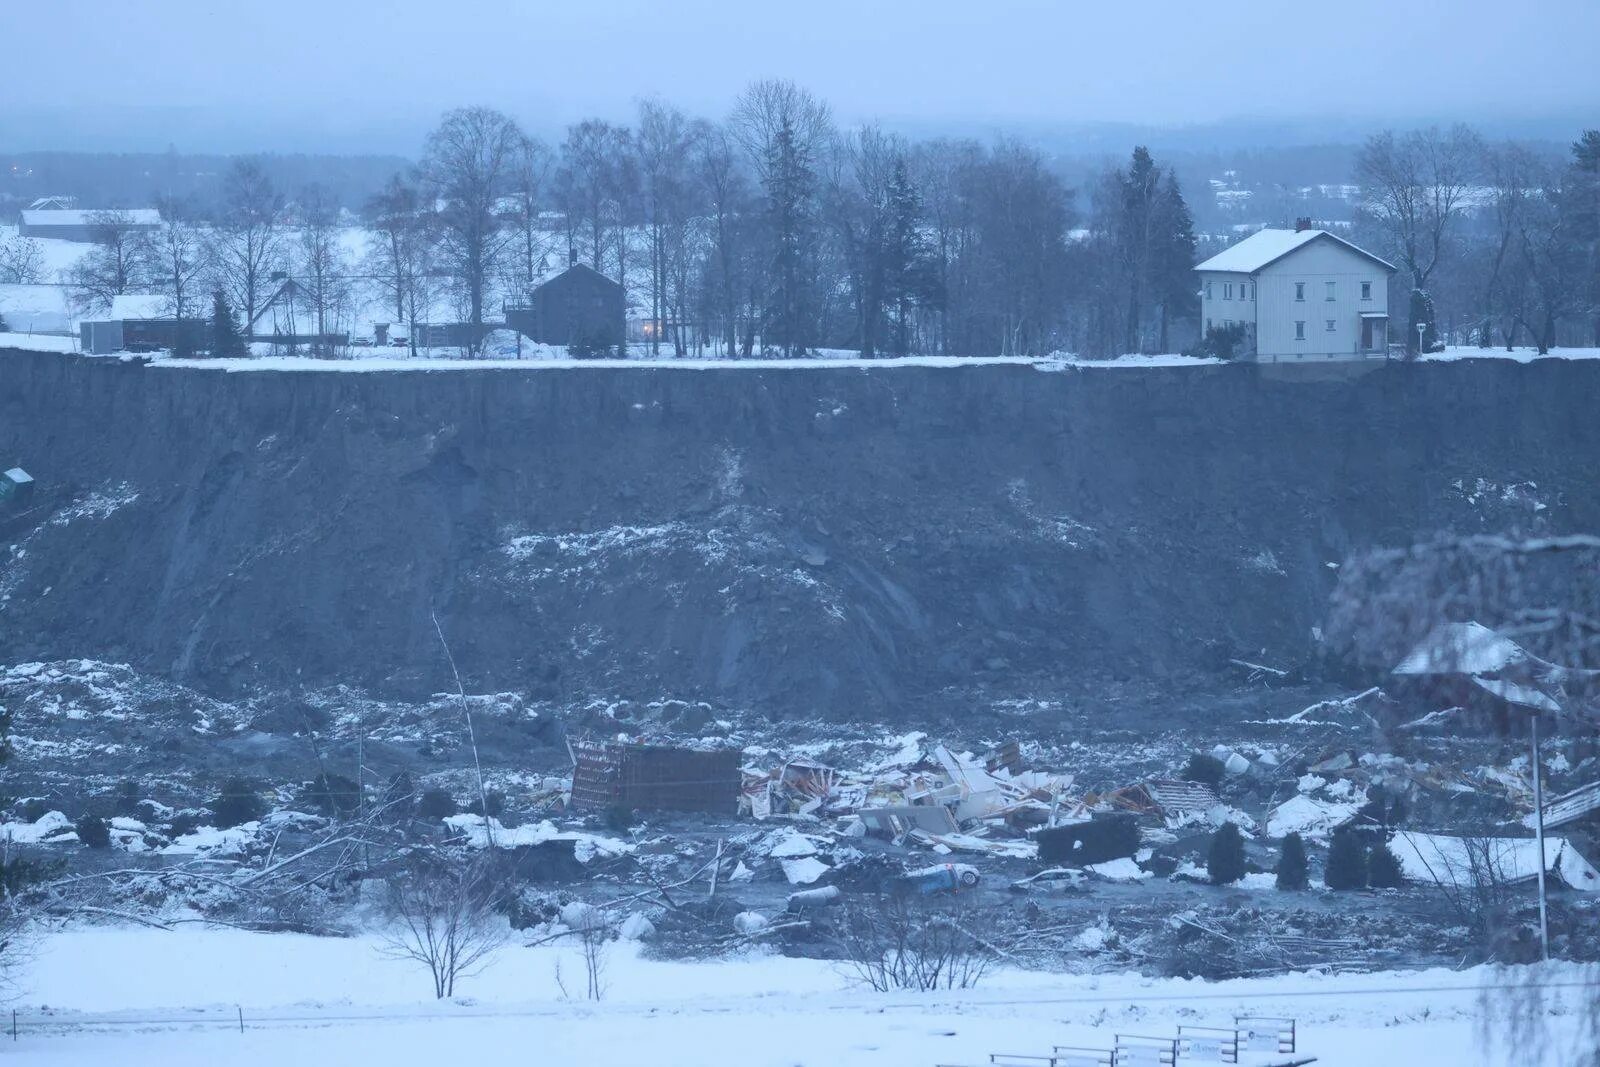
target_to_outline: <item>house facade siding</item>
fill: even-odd
[[[1249,325],[1253,339],[1248,357],[1261,362],[1282,362],[1353,359],[1386,354],[1389,271],[1384,265],[1337,240],[1325,237],[1304,244],[1253,272],[1200,271],[1202,322],[1207,330],[1233,321]],[[1372,325],[1363,327],[1364,316],[1386,316],[1368,319]]]
[[[526,307],[506,307],[506,324],[538,343],[596,348],[613,347],[623,344],[625,337],[625,311],[623,290],[619,284],[583,265],[575,265],[533,291]]]

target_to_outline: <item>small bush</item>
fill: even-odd
[[[1366,887],[1368,879],[1366,851],[1357,833],[1347,828],[1342,828],[1333,833],[1324,874],[1324,882],[1329,889],[1340,890],[1356,889]]]
[[[359,805],[359,786],[353,780],[337,774],[320,773],[313,780],[302,787],[299,798],[302,803],[313,808],[319,813],[330,818],[356,811]]]
[[[1227,360],[1231,360],[1248,352],[1248,330],[1245,324],[1238,323],[1229,325],[1215,325],[1185,354],[1201,357],[1211,357]]]
[[[1207,859],[1207,872],[1213,884],[1220,885],[1230,884],[1239,881],[1245,874],[1245,857],[1243,837],[1238,827],[1231,822],[1225,822],[1212,837]]]
[[[139,809],[141,800],[139,786],[137,782],[130,780],[124,780],[119,784],[117,793],[113,801],[113,813],[118,816],[135,818],[139,817]]]
[[[628,833],[633,823],[634,813],[632,809],[622,804],[615,804],[607,807],[601,814],[601,823],[603,828],[615,833]]]
[[[45,797],[32,797],[21,800],[16,807],[18,819],[24,822],[35,823],[53,808]]]
[[[1398,859],[1385,843],[1378,843],[1371,847],[1367,857],[1368,884],[1373,888],[1397,888],[1405,884],[1404,874]]]
[[[435,821],[457,814],[459,810],[458,804],[452,795],[444,789],[435,787],[423,791],[418,800],[415,813],[419,819]]]
[[[1290,833],[1283,840],[1276,872],[1277,878],[1276,885],[1279,890],[1303,890],[1309,887],[1308,861],[1303,839],[1299,833]]]
[[[225,780],[219,793],[210,806],[217,828],[228,828],[261,819],[266,812],[267,807],[255,784],[247,779],[236,777]]]
[[[1082,866],[1134,855],[1140,849],[1141,839],[1136,820],[1131,814],[1120,813],[1095,817],[1089,821],[1038,831],[1039,860],[1047,864]]]
[[[473,797],[464,810],[467,814],[480,815],[486,814],[490,817],[499,818],[504,812],[506,798],[504,793],[498,790],[491,789],[486,791],[485,795],[482,801],[477,797]],[[487,809],[485,813],[485,801]]]
[[[1219,759],[1209,754],[1197,753],[1190,758],[1182,773],[1184,781],[1196,782],[1215,787],[1221,783],[1226,773],[1225,764]]]
[[[167,836],[174,838],[184,836],[195,831],[199,826],[217,821],[214,813],[196,809],[185,809],[174,813],[168,821],[164,831]]]
[[[75,829],[81,843],[90,848],[108,848],[111,843],[109,827],[105,820],[95,814],[85,813],[75,822]]]

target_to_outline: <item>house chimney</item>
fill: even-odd
[[[1297,217],[1295,224],[1295,233],[1304,232],[1312,228],[1312,221],[1310,217]]]
[[[574,267],[578,265],[579,259],[578,251],[574,248],[569,249],[569,267]]]

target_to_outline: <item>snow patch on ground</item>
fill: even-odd
[[[327,938],[227,931],[78,928],[49,937],[25,982],[18,1056],[39,1064],[118,1063],[127,1067],[222,1062],[247,1067],[365,1061],[396,1065],[498,1062],[536,1048],[540,1062],[669,1067],[883,1067],[888,1064],[987,1063],[991,1052],[1048,1053],[1054,1044],[1110,1048],[1115,1032],[1170,1033],[1179,1025],[1230,1024],[1238,1013],[1296,1017],[1301,1053],[1327,1063],[1483,1063],[1476,1035],[1480,988],[1494,973],[1486,970],[1329,974],[1305,973],[1213,983],[1115,974],[1084,976],[1005,970],[994,972],[979,989],[942,994],[870,993],[829,962],[756,954],[708,964],[645,960],[631,943],[614,944],[607,953],[605,999],[597,1004],[564,996],[555,975],[583,974],[576,946],[504,947],[454,1001],[433,1001],[425,974],[415,965],[379,957],[377,937]],[[81,1011],[167,1021],[161,1024],[90,1031],[73,1026]],[[1549,978],[1572,980],[1578,972],[1557,964]],[[49,1003],[51,1032],[32,1029]],[[1547,1067],[1523,1055],[1518,1067]]]

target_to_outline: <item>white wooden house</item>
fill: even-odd
[[[1206,331],[1238,323],[1246,328],[1238,357],[1263,362],[1350,360],[1386,355],[1388,344],[1388,285],[1396,267],[1328,231],[1311,228],[1308,220],[1299,220],[1295,229],[1264,229],[1195,267],[1201,286],[1201,327]]]

